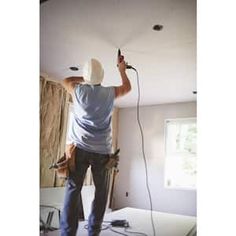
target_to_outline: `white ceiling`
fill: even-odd
[[[73,75],[82,75],[82,70],[75,72],[69,70],[69,66],[78,66],[82,68],[84,62],[90,58],[97,58],[103,64],[105,72],[104,86],[119,85],[121,82],[116,65],[117,49],[121,48],[126,60],[138,70],[140,79],[141,99],[141,105],[148,105],[177,102],[192,101],[196,100],[196,96],[192,92],[196,87],[196,0],[190,0],[70,0],[50,0],[40,5],[40,71],[53,79],[61,79]],[[132,91],[127,95],[117,100],[116,105],[120,107],[135,106],[137,102],[137,86],[136,75],[133,70],[126,71],[132,83]],[[162,31],[153,31],[152,26],[159,23],[164,26]]]

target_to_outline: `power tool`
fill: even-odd
[[[117,59],[120,64],[124,59],[124,57],[121,53],[121,51],[122,50],[118,49],[118,54]],[[129,69],[135,69],[130,65],[126,64],[126,68]]]

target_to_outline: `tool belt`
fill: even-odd
[[[54,168],[56,170],[57,176],[58,178],[62,178],[66,179],[69,177],[69,173],[75,171],[75,159],[76,149],[76,145],[72,144],[68,144],[70,145],[66,145],[66,150],[64,154],[56,163],[52,164],[49,168],[50,169]],[[109,159],[106,164],[106,169],[109,170],[113,168],[117,168],[119,159],[118,152],[119,154],[120,149],[118,149],[115,153],[110,155]]]

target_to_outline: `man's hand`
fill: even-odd
[[[126,74],[126,62],[124,61],[124,57],[121,55],[118,59],[118,69],[119,69],[122,81],[122,85],[117,87],[115,87],[115,96],[116,98],[124,95],[128,93],[131,89],[131,85],[129,80]]]
[[[125,63],[124,58],[119,64],[118,62],[118,67],[120,72],[125,72],[126,70],[126,61]]]

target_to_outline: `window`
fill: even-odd
[[[196,152],[196,141],[197,135],[196,118],[187,118],[183,119],[174,119],[166,120],[165,127],[165,148],[166,152],[165,167],[165,187],[170,188],[196,189],[196,172],[197,174],[196,165],[197,161],[196,160],[197,155]]]

